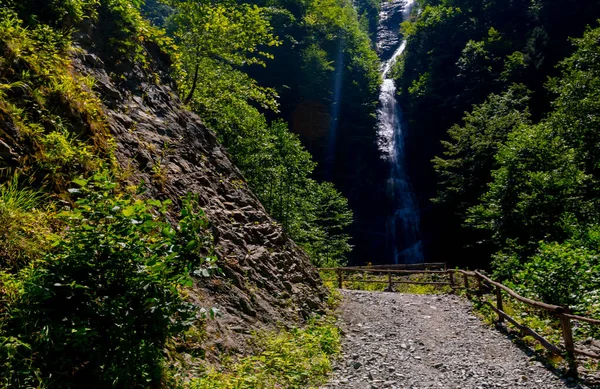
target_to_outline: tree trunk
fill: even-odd
[[[195,92],[197,85],[199,73],[199,65],[200,67],[199,58],[199,46],[197,46],[196,49],[196,62],[194,76],[192,86],[188,94],[184,100],[184,104],[189,104]]]

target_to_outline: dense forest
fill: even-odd
[[[456,265],[478,268],[491,267],[499,278],[515,282],[524,292],[549,302],[578,306],[584,311],[597,314],[600,264],[598,260],[598,136],[600,65],[598,61],[600,4],[596,1],[514,1],[422,0],[420,13],[401,27],[407,39],[407,49],[395,69],[400,98],[411,126],[408,149],[410,166],[423,211],[423,228],[427,237],[430,258],[445,259]]]

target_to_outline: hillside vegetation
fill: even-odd
[[[445,251],[454,250],[457,263],[481,268],[491,266],[498,278],[514,283],[523,293],[550,303],[574,306],[581,313],[597,316],[600,312],[600,285],[598,189],[598,134],[600,63],[597,56],[600,52],[599,5],[596,1],[506,1],[423,0],[421,13],[401,28],[408,37],[407,51],[395,69],[402,100],[411,121],[412,146],[427,150],[424,158],[432,158],[438,181],[435,207],[428,216],[430,223],[437,219],[437,226],[428,225],[429,232]],[[421,181],[420,190],[433,196],[433,190]]]
[[[267,209],[306,250],[316,264],[342,264],[351,248],[346,228],[353,220],[346,200],[331,183],[315,181],[311,176],[315,163],[283,121],[266,119],[261,110],[277,111],[276,93],[259,85],[245,72],[248,65],[264,65],[272,56],[263,49],[280,44],[269,23],[269,13],[254,4],[223,3],[215,8],[208,3],[176,2],[154,6],[156,17],[166,23],[164,30],[150,14],[141,15],[143,3],[120,0],[22,1],[4,0],[0,2],[0,159],[2,170],[0,189],[0,226],[3,243],[0,252],[0,386],[8,388],[43,387],[54,388],[83,387],[93,383],[93,387],[204,387],[205,383],[191,378],[205,374],[205,347],[207,320],[212,320],[219,312],[197,300],[197,284],[218,275],[215,285],[226,281],[220,273],[213,235],[215,228],[200,206],[197,194],[184,195],[177,204],[145,195],[146,183],[135,179],[135,172],[116,161],[118,135],[112,134],[106,104],[96,93],[99,81],[76,70],[75,56],[106,69],[109,77],[124,89],[111,94],[120,95],[135,82],[126,77],[138,71],[158,85],[165,76],[155,61],[163,61],[189,107],[198,112],[226,146],[245,176],[236,185],[253,188]],[[248,378],[269,376],[269,388],[283,384],[294,388],[321,381],[330,366],[328,357],[338,349],[339,335],[331,324],[314,317],[306,329],[267,330],[255,338],[268,339],[250,346],[262,357],[239,362]],[[151,156],[159,161],[152,166],[152,185],[166,185],[167,179],[160,155]],[[93,32],[93,49],[102,54],[103,60],[79,47],[77,38]],[[293,353],[278,357],[272,350],[284,343]],[[229,375],[209,374],[208,383],[227,382]],[[191,25],[198,34],[184,34]],[[288,294],[288,310],[295,308]],[[280,245],[289,245],[285,237],[279,239]],[[304,266],[300,257],[293,266]]]

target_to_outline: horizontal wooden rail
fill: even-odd
[[[459,269],[453,269],[448,271],[452,271],[460,273],[468,276],[472,276],[474,277],[476,276],[476,272],[472,271],[468,271]]]
[[[596,319],[589,318],[581,316],[571,314],[563,313],[563,315],[571,319],[572,319],[589,323],[591,324],[600,325],[600,320]]]
[[[389,282],[388,279],[374,280],[347,279],[343,281],[348,282],[368,283],[391,284],[406,284],[429,285],[452,285],[448,282],[437,282],[415,281],[395,281]]]
[[[453,285],[449,282],[436,282],[416,281],[393,281],[392,284],[408,284],[427,285]]]
[[[434,268],[442,269],[446,270],[446,263],[441,262],[439,263],[435,263],[413,264],[402,264],[380,265],[358,266],[347,266],[344,268],[369,269],[377,269],[400,270],[407,270],[430,269],[436,269]]]
[[[573,352],[576,354],[578,354],[586,356],[590,358],[599,359],[600,359],[600,354],[590,353],[589,352],[578,349],[574,349]]]
[[[319,268],[318,271],[341,271],[349,273],[362,273],[391,274],[441,274],[448,274],[449,271],[443,270],[396,270],[374,269],[368,269],[346,268]]]
[[[516,299],[522,302],[537,308],[540,308],[551,312],[558,313],[562,313],[565,311],[564,307],[544,303],[540,302],[521,296],[504,285],[494,281],[479,272],[475,272],[476,276],[484,280],[490,284],[496,286],[500,288]]]

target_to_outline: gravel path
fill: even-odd
[[[413,295],[393,293],[343,291],[344,299],[341,309],[342,326],[344,333],[343,356],[334,368],[334,376],[324,388],[358,388],[362,389],[401,388],[422,389],[429,388],[460,389],[509,388],[547,389],[564,388],[588,388],[569,380],[562,380],[514,344],[504,335],[483,323],[471,313],[470,301],[451,295]]]

